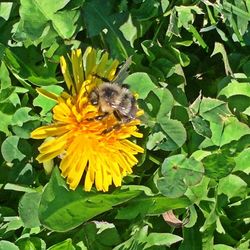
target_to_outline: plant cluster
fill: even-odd
[[[0,6],[0,225],[0,249],[17,250],[48,250],[66,249],[113,250],[213,249],[218,250],[249,249],[250,200],[249,189],[250,177],[250,118],[250,3],[246,0],[109,0],[76,0],[52,1],[21,0],[17,1],[1,1]],[[43,141],[31,139],[31,132],[41,126],[53,123],[52,110],[56,103],[55,97],[49,99],[41,93],[59,96],[67,89],[60,67],[60,57],[70,59],[71,50],[80,49],[84,51],[89,47],[108,52],[110,58],[117,59],[122,65],[128,57],[133,58],[129,74],[123,81],[137,97],[138,107],[145,112],[140,118],[139,134],[144,134],[142,138],[130,137],[132,144],[144,149],[137,156],[138,164],[133,167],[133,173],[124,177],[121,187],[110,186],[108,192],[97,191],[94,186],[89,193],[84,190],[82,181],[74,191],[70,190],[58,167],[60,163],[59,159],[45,161],[42,165],[35,159],[39,154],[38,148]],[[106,166],[115,159],[106,157]]]

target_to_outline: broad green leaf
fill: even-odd
[[[19,248],[13,243],[5,240],[1,240],[0,243],[0,250],[8,250],[6,249],[11,250],[19,250]]]
[[[144,248],[145,249],[147,249],[153,246],[165,246],[169,247],[173,244],[182,240],[183,240],[183,238],[177,235],[172,234],[168,233],[150,233],[147,237],[146,241],[147,243]]]
[[[176,155],[165,159],[161,167],[161,172],[163,176],[157,180],[157,186],[160,192],[164,195],[168,197],[172,197],[173,198],[182,196],[190,185],[191,186],[198,184],[202,178],[204,173],[204,169],[202,163],[197,161],[192,158],[187,158],[183,155]]]
[[[118,210],[118,214],[116,216],[117,219],[130,220],[135,219],[137,216],[142,215],[140,216],[147,215],[158,215],[172,209],[184,208],[188,207],[191,203],[189,199],[185,196],[177,198],[170,198],[159,195],[153,196],[154,197],[149,197],[144,195],[140,195],[140,196],[128,202],[128,204]]]
[[[124,83],[128,84],[130,87],[131,91],[138,94],[139,96],[139,98],[144,99],[146,98],[150,91],[156,89],[156,86],[152,81],[149,76],[145,73],[138,72],[130,75],[124,80]]]
[[[202,160],[205,170],[205,175],[209,177],[217,180],[222,178],[225,177],[230,174],[235,166],[235,162],[234,158],[227,155],[222,152],[217,152],[210,155],[209,155]]]
[[[112,207],[125,202],[139,195],[142,191],[136,191],[118,190],[110,194],[94,192],[84,192],[82,188],[79,188],[75,191],[69,191],[57,168],[55,168],[49,183],[43,192],[39,208],[39,218],[42,225],[52,230],[62,232],[70,230],[102,213],[112,209]]]
[[[1,148],[1,152],[4,158],[7,162],[10,162],[14,160],[14,159],[18,159],[20,162],[23,158],[24,160],[25,155],[20,152],[18,148],[19,138],[20,137],[15,136],[11,136],[7,138],[6,138],[4,142],[2,143]]]
[[[161,142],[158,147],[163,150],[167,151],[171,151],[175,150],[179,148],[185,143],[187,136],[186,131],[184,127],[181,122],[163,117],[159,117],[158,121],[166,137]]]
[[[39,205],[41,198],[41,193],[35,192],[31,192],[33,193],[26,193],[20,200],[18,208],[19,214],[23,222],[25,227],[28,228],[38,227],[40,226],[40,222],[38,216],[38,211]]]

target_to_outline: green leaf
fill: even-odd
[[[24,194],[24,195],[20,201],[19,204],[18,208],[19,214],[23,222],[25,227],[28,228],[38,227],[40,226],[40,222],[38,216],[38,211],[39,205],[41,198],[41,193],[35,192],[31,192],[33,193],[28,193]]]
[[[211,129],[210,131],[209,123],[205,120],[200,117],[200,116],[196,116],[192,118],[191,121],[195,131],[200,135],[211,138],[212,134]]]
[[[72,243],[72,241],[73,240],[69,239],[64,240],[66,241],[60,242],[48,248],[47,250],[75,250],[75,248]]]
[[[224,64],[225,70],[226,75],[232,75],[233,73],[231,68],[229,62],[226,50],[225,49],[224,45],[218,42],[215,42],[214,50],[211,55],[211,57],[215,55],[216,54],[220,53],[222,56]]]
[[[204,165],[205,171],[205,175],[209,177],[217,180],[222,178],[225,177],[230,174],[235,166],[235,163],[234,158],[227,155],[222,152],[216,152],[218,153],[214,153],[205,157],[202,161]]]
[[[184,127],[181,122],[163,117],[159,117],[158,121],[166,137],[164,140],[162,140],[158,147],[163,150],[167,151],[171,151],[175,150],[179,148],[185,143],[187,136],[186,131]]]
[[[11,84],[11,79],[10,79],[8,70],[4,62],[2,61],[0,68],[0,75],[1,89],[3,89],[9,87]]]
[[[19,249],[15,244],[5,240],[1,240],[0,243],[0,250],[8,250],[6,249],[11,250],[19,250]]]
[[[20,82],[29,90],[35,92],[30,86],[27,80],[32,83],[38,86],[45,86],[55,84],[58,82],[55,76],[56,64],[47,63],[46,67],[43,65],[39,67],[35,67],[36,64],[41,63],[41,59],[36,53],[38,52],[31,50],[30,53],[37,55],[32,57],[32,59],[28,57],[27,52],[22,48],[9,50],[11,49],[7,48],[5,50],[5,55],[4,60],[9,69]],[[27,0],[30,1],[32,0]]]
[[[199,162],[192,158],[187,158],[183,155],[176,155],[165,159],[161,167],[161,172],[163,176],[157,180],[157,186],[160,192],[164,195],[168,197],[172,197],[173,198],[182,196],[185,192],[189,186],[197,185],[201,180],[203,176],[204,172],[203,166],[201,162]]]
[[[238,121],[237,118],[233,117],[228,117],[228,118],[224,120],[224,124],[216,123],[210,123],[210,128],[212,132],[212,136],[211,139],[214,145],[221,146],[225,145],[235,140],[236,141],[240,139],[242,137],[250,134],[250,128],[245,124]]]
[[[137,29],[133,23],[133,21],[131,15],[129,15],[127,21],[122,24],[119,29],[120,29],[120,30],[123,34],[123,35],[128,42],[130,42],[130,46],[133,47],[134,42],[137,37]]]
[[[42,112],[41,110],[40,115],[44,115],[49,111],[55,106],[56,102],[50,99],[46,98],[46,97],[39,94],[34,100],[33,103],[34,106],[37,106],[42,108]],[[62,94],[60,93],[64,90],[63,89],[61,86],[53,85],[51,86],[46,86],[42,88],[51,93],[53,93],[57,95]]]
[[[86,2],[84,8],[84,16],[87,28],[88,35],[91,37],[96,36],[102,33],[106,40],[109,45],[111,52],[115,55],[117,59],[123,59],[128,58],[130,47],[125,44],[129,44],[123,36],[122,33],[119,29],[120,23],[124,20],[124,16],[117,13],[113,14],[112,11],[113,10],[112,1],[107,1],[103,2],[102,0],[91,0],[93,1]]]
[[[227,195],[230,200],[233,197],[240,197],[243,199],[246,197],[247,193],[247,183],[239,177],[231,174],[224,178],[220,179],[218,187],[218,194],[220,194],[222,193]]]
[[[127,205],[123,207],[118,210],[118,214],[116,215],[116,219],[129,220],[135,219],[137,216],[142,215],[140,216],[147,215],[151,216],[154,215],[159,215],[169,210],[173,209],[184,208],[188,207],[191,203],[189,199],[188,198],[184,196],[177,198],[170,198],[159,195],[158,195],[151,197],[144,195],[140,195],[140,196],[133,199],[133,200],[129,201]]]
[[[158,1],[154,0],[148,0],[141,3],[139,8],[138,9],[134,8],[131,12],[132,14],[136,19],[137,20],[141,22],[149,20],[154,17],[157,16],[159,7],[160,5]]]
[[[167,233],[150,233],[147,237],[146,241],[147,243],[144,248],[145,249],[147,249],[153,246],[165,246],[169,247],[173,244],[182,240],[184,239],[182,237],[173,234]]]
[[[215,244],[213,247],[214,250],[234,250],[235,248],[229,246],[224,244]]]
[[[18,245],[19,249],[26,250],[46,250],[46,243],[41,239],[37,237],[31,237],[29,238],[20,238],[17,242],[16,244]]]
[[[1,152],[4,158],[7,162],[10,162],[14,160],[14,159],[18,159],[20,162],[23,158],[24,160],[25,155],[20,152],[18,148],[19,138],[20,137],[15,136],[11,136],[7,138],[6,138],[4,142],[2,143],[1,148]]]
[[[70,1],[68,0],[61,2],[52,2],[48,0],[41,1],[27,0],[21,0],[20,15],[21,18],[16,33],[24,33],[31,40],[36,40],[42,36],[45,31],[48,32],[49,28],[54,29],[62,38],[67,39],[72,37],[76,29],[76,22],[79,15],[78,11],[74,10],[62,10],[66,5]],[[17,37],[20,34],[16,34]]]
[[[148,75],[149,74],[139,72],[129,75],[124,81],[124,83],[128,84],[130,87],[131,91],[138,94],[139,96],[139,98],[144,99],[146,98],[150,91],[156,89],[156,85],[154,84]]]
[[[250,217],[250,198],[248,198],[243,200],[242,200],[238,203],[234,204],[229,207],[226,208],[226,213],[230,219],[235,220],[239,219],[248,218]]]
[[[129,191],[125,190],[118,190],[110,194],[90,192],[84,192],[82,188],[79,188],[75,191],[69,191],[57,168],[55,168],[49,183],[43,192],[39,208],[39,218],[41,223],[46,227],[52,230],[62,232],[70,230],[98,215],[112,209],[112,207],[125,202],[139,195],[142,191],[138,190]]]
[[[159,120],[164,119],[171,110],[174,104],[174,99],[171,93],[168,89],[164,88],[158,88],[154,90],[153,89],[154,95],[155,93],[158,98],[160,103],[160,105],[159,109],[157,113],[156,121]]]
[[[204,98],[200,99],[200,95],[191,106],[190,108],[191,108],[193,114],[198,114],[206,120],[210,122],[219,123],[221,123],[220,124],[224,122],[225,118],[232,115],[225,102],[216,99],[208,98]]]
[[[193,227],[189,228],[184,227],[183,230],[183,235],[184,241],[182,242],[180,247],[179,250],[185,250],[187,249],[198,250],[202,249],[202,243],[201,234],[199,231],[198,225],[194,225]]]
[[[7,101],[12,93],[14,92],[15,88],[13,87],[7,87],[9,88],[1,89],[0,92],[0,103]]]
[[[31,108],[26,107],[22,107],[18,109],[13,116],[12,121],[12,125],[17,125],[21,127],[24,123],[29,121],[36,120],[37,118],[33,116],[30,116],[29,113],[31,110]]]
[[[218,93],[218,96],[223,96],[223,94],[227,98],[237,95],[243,95],[249,97],[250,97],[250,84],[247,82],[238,82],[235,81],[231,82]]]
[[[247,174],[249,174],[250,172],[250,148],[247,148],[243,151],[236,157],[235,158],[236,165],[234,169],[234,172],[238,171],[242,171],[246,173]]]

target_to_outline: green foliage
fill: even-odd
[[[22,0],[0,2],[0,172],[0,250],[87,249],[91,250],[162,249],[249,249],[250,239],[249,229],[250,205],[249,183],[250,165],[250,104],[250,38],[249,34],[250,6],[249,1],[227,0],[216,1],[196,0],[149,0],[115,1],[87,0],[47,1]],[[49,162],[42,166],[35,160],[40,142],[30,139],[30,133],[40,125],[50,123],[52,119],[51,110],[56,103],[35,92],[37,86],[59,95],[65,88],[59,66],[59,58],[76,48],[84,49],[88,46],[103,49],[122,62],[130,56],[133,62],[130,68],[130,74],[124,81],[138,96],[138,104],[144,112],[140,129],[145,136],[137,142],[146,149],[138,167],[134,167],[133,175],[126,177],[121,188],[113,188],[107,193],[98,192],[94,189],[86,193],[80,186],[75,191],[69,190],[57,167],[57,163]],[[171,210],[184,223],[182,229],[176,229],[165,221],[162,214]],[[51,176],[45,173],[54,168]]]

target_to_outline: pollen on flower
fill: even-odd
[[[142,148],[129,140],[130,136],[138,137],[142,137],[137,128],[140,123],[140,119],[134,119],[125,124],[121,124],[118,129],[112,129],[106,133],[102,132],[117,125],[117,119],[114,114],[110,114],[102,120],[94,119],[102,114],[98,107],[92,105],[88,97],[89,92],[96,86],[101,83],[101,80],[95,77],[96,74],[104,76],[111,80],[114,78],[117,67],[119,63],[115,60],[114,61],[108,60],[108,54],[104,53],[97,61],[96,51],[89,47],[82,56],[81,50],[73,51],[71,57],[71,64],[66,62],[64,57],[61,58],[61,66],[64,77],[69,93],[64,92],[57,98],[53,95],[42,90],[41,93],[49,98],[57,99],[57,103],[53,110],[53,123],[36,129],[31,133],[31,137],[35,139],[42,139],[51,138],[47,140],[39,147],[39,153],[37,160],[42,163],[50,160],[61,155],[60,167],[62,176],[65,177],[70,188],[74,190],[83,179],[85,191],[90,191],[94,184],[98,191],[108,191],[109,187],[113,183],[116,187],[121,186],[123,177],[132,173],[132,169],[138,162],[136,155],[144,152]],[[137,111],[137,116],[141,113]]]

